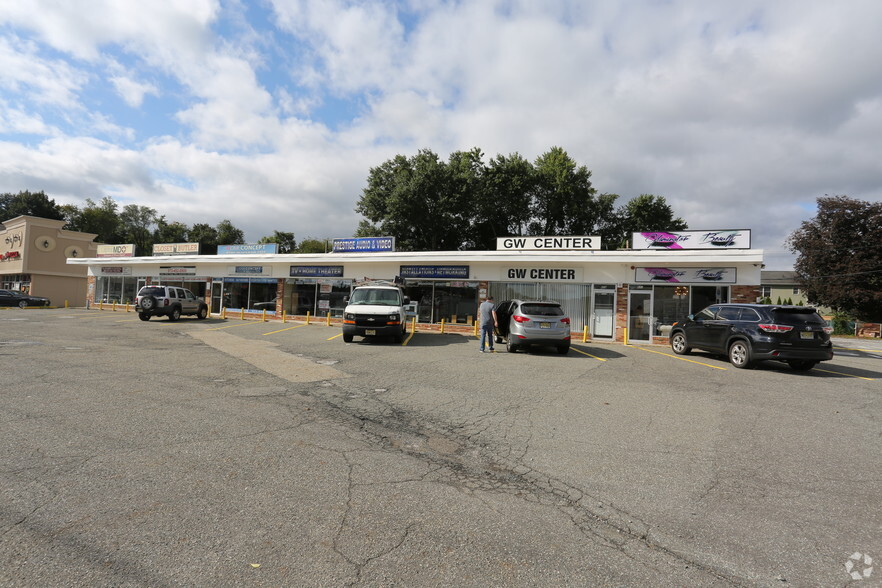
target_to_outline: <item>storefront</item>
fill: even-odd
[[[89,258],[95,256],[97,245],[93,242],[96,235],[64,230],[65,221],[26,216],[19,216],[0,223],[0,288],[49,298],[53,306],[63,306],[67,303],[76,306],[85,305],[87,294],[87,267],[70,265],[66,261],[73,258]]]
[[[600,251],[598,237],[522,238],[500,241],[496,251],[410,252],[351,250],[320,254],[277,254],[260,252],[236,252],[209,256],[191,255],[176,258],[173,265],[161,257],[72,259],[69,263],[87,265],[97,293],[126,298],[142,283],[180,284],[210,301],[211,312],[218,313],[222,308],[338,318],[342,316],[346,298],[354,286],[371,279],[400,280],[411,302],[410,315],[425,325],[440,324],[470,328],[476,318],[477,307],[483,298],[492,294],[497,301],[509,299],[550,299],[560,302],[571,318],[573,329],[597,339],[623,340],[648,341],[665,336],[673,322],[714,302],[754,302],[758,299],[763,252],[749,248],[749,231],[664,233],[666,237],[643,249]],[[711,239],[690,248],[690,239],[725,234],[730,236],[728,244],[712,244]],[[734,239],[730,235],[747,236],[747,241]]]

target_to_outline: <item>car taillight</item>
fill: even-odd
[[[829,335],[833,333],[833,327],[827,326],[823,327],[823,329],[824,333]]]
[[[164,306],[168,306],[170,302],[169,299],[165,299],[163,304]]]
[[[563,317],[560,322],[566,324],[570,324],[571,320],[567,317]]]
[[[521,323],[529,322],[531,320],[530,319],[524,316],[520,315],[513,315],[512,317],[516,322]]]
[[[791,331],[794,327],[789,325],[769,324],[758,324],[759,328],[764,331],[772,333],[785,333]]]

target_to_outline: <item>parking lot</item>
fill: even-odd
[[[479,354],[476,337],[419,331],[403,341],[342,340],[339,325],[197,319],[139,321],[134,313],[73,309],[15,311],[0,312],[0,369],[5,379],[0,401],[0,584],[13,586],[320,585],[846,585],[869,569],[862,556],[882,557],[882,343],[836,340],[836,358],[804,373],[771,362],[745,371],[706,353],[677,357],[667,347],[574,341],[569,355],[558,355],[554,349]],[[874,570],[859,585],[880,585],[882,572]]]

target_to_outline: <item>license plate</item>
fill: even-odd
[[[800,338],[806,340],[810,340],[814,338],[814,336],[813,332],[807,331],[803,331],[801,332],[800,333]]]
[[[547,322],[541,322],[540,324],[540,328],[546,329],[550,329],[551,327],[551,323]]]
[[[376,330],[370,329],[369,329],[365,331],[365,335],[368,336],[375,336],[376,334]]]

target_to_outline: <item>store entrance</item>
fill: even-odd
[[[593,323],[591,331],[591,337],[612,338],[614,334],[615,320],[615,290],[602,290],[595,287],[593,298]]]
[[[649,342],[651,335],[651,291],[636,291],[632,290],[629,294],[629,320],[628,339],[632,341]]]

